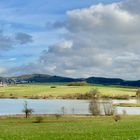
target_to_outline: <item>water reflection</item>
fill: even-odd
[[[89,109],[89,101],[87,100],[57,100],[59,99],[53,100],[44,100],[36,99],[38,100],[32,99],[28,99],[26,100],[28,103],[30,108],[34,109],[34,114],[84,114],[82,115],[90,114]],[[23,114],[22,112],[23,106],[25,99],[0,99],[0,115],[8,115],[19,114]],[[127,114],[133,114],[140,115],[140,107],[117,107],[117,109],[118,113],[122,114],[124,109],[125,111],[126,109]],[[113,103],[135,103],[140,102],[140,100],[113,100]]]

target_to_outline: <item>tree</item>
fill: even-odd
[[[89,111],[90,111],[92,115],[96,116],[101,114],[100,101],[97,99],[92,99],[89,104]]]
[[[65,115],[66,111],[65,107],[63,107],[65,106],[61,107],[62,114]]]
[[[21,111],[25,113],[25,118],[28,118],[29,115],[33,113],[33,109],[29,108],[28,109],[28,104],[26,100],[24,104],[24,109]]]
[[[115,108],[113,108],[113,104],[112,100],[106,99],[107,100],[103,100],[102,102],[104,113],[105,115],[110,116],[114,114],[115,110]]]
[[[92,99],[89,104],[89,111],[90,111],[92,115],[97,116],[98,115],[102,115],[103,114],[108,116],[113,115],[115,110],[114,111],[112,100],[104,100],[98,99],[94,98],[96,99]]]
[[[91,113],[91,114],[96,116],[97,115],[101,115],[101,109],[100,96],[100,91],[99,93],[98,89],[94,89],[92,90],[88,93],[87,94],[90,98],[91,100],[89,104],[89,110]]]

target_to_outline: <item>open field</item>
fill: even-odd
[[[34,123],[35,118],[33,117],[28,119],[15,117],[7,118],[6,117],[0,118],[0,139],[3,140],[139,140],[140,138],[140,116],[126,116],[121,118],[123,119],[118,122],[116,122],[111,118],[113,117],[83,117],[77,116],[69,117],[63,117],[57,120],[55,117],[44,117],[44,119],[42,123]]]
[[[127,96],[135,96],[137,88],[124,87],[106,86],[93,85],[85,86],[71,86],[55,84],[56,85],[48,84],[24,84],[20,85],[14,85],[2,87],[0,87],[0,97],[3,98],[14,98],[19,97],[32,98],[53,98],[51,97],[57,98],[61,98],[68,95],[83,94],[90,91],[90,90],[94,89],[98,89],[101,94],[101,95],[106,96],[112,97]],[[55,88],[51,88],[51,86],[55,86]]]

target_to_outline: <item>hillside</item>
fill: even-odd
[[[111,78],[97,77],[81,78],[72,78],[68,77],[54,76],[43,74],[31,74],[27,75],[23,75],[14,77],[0,77],[0,82],[9,84],[14,83],[18,83],[16,84],[21,83],[51,83],[55,82],[59,83],[70,82],[79,82],[84,81],[91,84],[95,84],[108,85],[112,85],[129,86],[134,86],[139,87],[140,85],[140,80],[136,81],[127,81],[122,79],[116,78]]]
[[[49,83],[58,82],[56,83],[61,82],[59,83],[64,82],[73,82],[82,81],[79,79],[77,79],[65,77],[57,76],[53,76],[42,74],[30,74],[28,75],[23,75],[15,77],[10,77],[2,78],[1,76],[0,80],[1,82],[6,83]]]

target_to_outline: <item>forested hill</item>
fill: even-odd
[[[88,83],[94,84],[109,85],[113,85],[130,86],[135,86],[139,87],[140,85],[140,80],[136,81],[127,81],[122,79],[114,78],[95,77],[83,78],[72,78],[68,77],[54,76],[43,74],[30,74],[28,75],[24,75],[13,77],[0,77],[0,82],[3,83],[11,84],[12,83],[51,83],[56,82],[60,83],[69,82],[79,82],[84,81]]]

